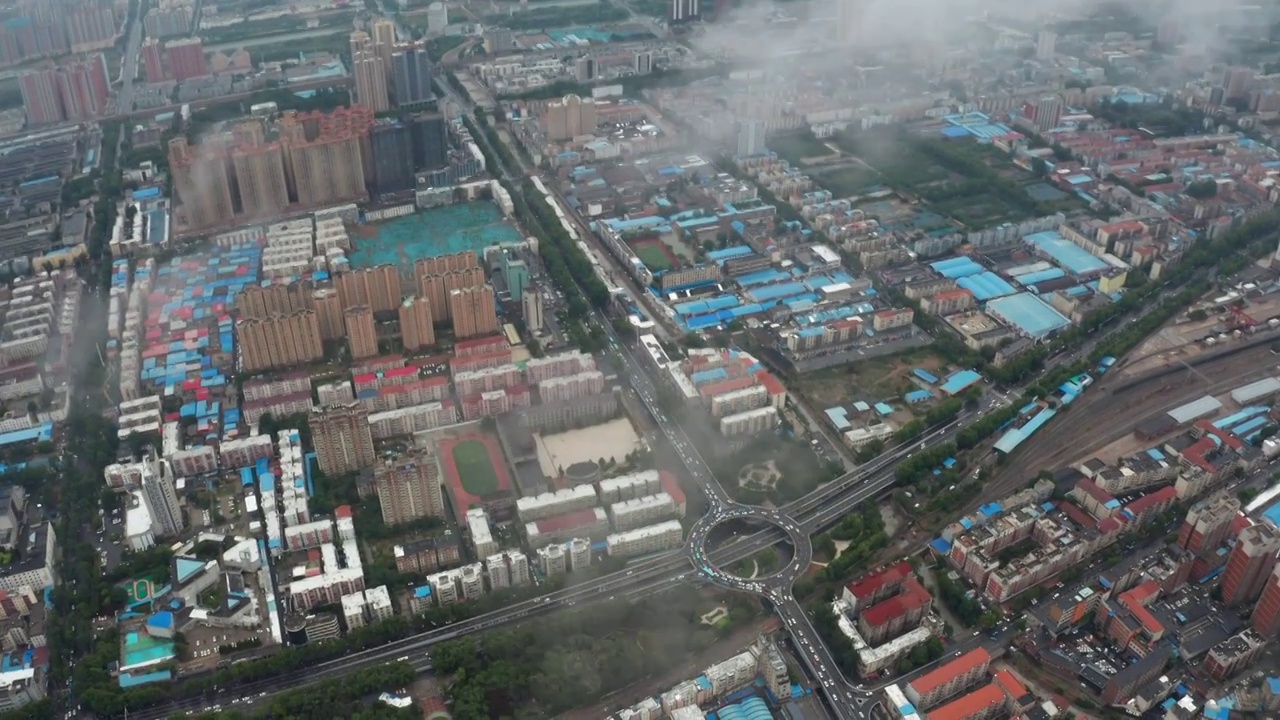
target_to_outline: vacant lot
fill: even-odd
[[[483,497],[499,490],[499,481],[496,470],[490,460],[488,449],[484,443],[478,440],[467,440],[455,445],[452,452],[453,461],[457,468],[463,488],[473,496]]]
[[[777,135],[769,139],[766,144],[769,149],[793,164],[803,164],[806,159],[820,158],[834,154],[833,149],[808,133],[798,134]]]
[[[891,130],[845,133],[835,140],[843,151],[864,161],[880,173],[884,183],[895,189],[916,195],[933,211],[952,218],[970,228],[983,228],[1079,207],[1079,203],[1060,194],[1052,195],[1043,192],[1048,187],[1030,173],[1015,166],[1010,157],[998,149],[968,140],[945,140],[935,137],[914,136]],[[1028,186],[1036,186],[1035,192],[1028,192]]]
[[[912,371],[917,368],[923,368],[940,376],[945,363],[928,349],[921,349],[913,352],[857,362],[849,365],[803,375],[792,386],[820,410],[861,400],[870,402],[900,397],[904,392],[918,388],[912,379]]]
[[[861,194],[873,189],[885,187],[885,182],[878,172],[863,165],[850,165],[827,171],[814,172],[814,177],[816,182],[824,188],[830,191],[837,198],[841,198]]]
[[[544,474],[553,478],[562,475],[562,469],[579,462],[606,460],[622,461],[624,457],[638,448],[641,442],[629,420],[625,418],[619,418],[606,423],[568,432],[537,437],[539,461]]]

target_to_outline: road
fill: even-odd
[[[737,504],[725,491],[679,423],[660,406],[658,392],[647,367],[637,361],[629,348],[616,333],[609,319],[598,309],[593,320],[607,336],[610,348],[627,369],[626,374],[636,392],[683,462],[690,478],[706,494],[709,505],[707,513],[695,524],[686,542],[687,553],[697,570],[713,582],[740,591],[769,597],[797,648],[805,648],[799,654],[811,676],[818,684],[829,707],[839,720],[868,717],[862,708],[868,698],[858,694],[843,675],[792,592],[793,585],[810,566],[812,551],[809,532],[783,510]],[[748,520],[773,526],[783,533],[793,548],[793,555],[789,563],[777,573],[762,579],[743,580],[723,570],[727,566],[710,561],[707,546],[709,537],[716,527],[735,520]]]
[[[121,72],[121,86],[116,95],[116,113],[120,115],[127,115],[133,111],[133,85],[137,72],[137,62],[143,35],[142,15],[145,3],[139,3],[139,12],[132,20],[127,30],[127,38],[122,55]],[[122,140],[125,134],[121,132]]]
[[[351,654],[292,673],[140,711],[131,711],[129,716],[143,720],[160,720],[173,714],[214,708],[230,708],[233,700],[246,699],[236,707],[245,709],[271,702],[271,697],[316,682],[336,678],[357,670],[391,662],[407,656],[423,658],[431,646],[468,634],[520,622],[582,603],[598,601],[622,595],[631,600],[682,585],[703,583],[707,578],[693,571],[685,551],[673,551],[629,565],[626,569],[574,587],[515,604],[487,614],[422,633],[380,647]],[[880,494],[893,484],[895,465],[919,448],[919,444],[890,450],[876,460],[814,491],[808,496],[781,508],[799,522],[803,532],[819,532],[835,523],[860,504]],[[718,567],[728,567],[787,537],[776,525],[720,547],[710,552],[709,561]],[[920,444],[948,443],[971,416],[966,414],[949,424],[932,430],[920,439]],[[821,642],[803,627],[793,634],[821,648]],[[789,609],[789,632],[804,615]]]
[[[659,406],[657,389],[645,366],[637,362],[629,347],[618,336],[608,318],[598,310],[592,320],[607,335],[611,349],[621,359],[634,389],[686,466],[690,480],[707,495],[710,510],[691,532],[686,552],[655,557],[596,581],[507,607],[494,612],[287,675],[239,687],[209,698],[195,698],[134,715],[143,718],[158,718],[182,711],[253,705],[279,692],[391,661],[402,660],[429,667],[429,649],[433,644],[530,618],[577,603],[625,593],[630,598],[667,589],[683,582],[699,582],[699,574],[718,584],[767,597],[772,602],[811,676],[816,680],[827,703],[839,720],[868,718],[873,705],[872,692],[847,682],[792,592],[792,584],[809,565],[811,554],[810,537],[893,485],[896,464],[928,444],[948,443],[963,424],[977,415],[968,411],[944,427],[932,429],[916,442],[882,454],[880,458],[821,487],[804,498],[776,510],[736,504],[722,488],[680,425]],[[785,569],[767,578],[744,581],[720,570],[785,538],[795,549],[795,556]],[[734,519],[750,519],[770,526],[741,540],[709,552],[705,544],[714,527]],[[470,106],[443,82],[444,91],[461,109]],[[508,167],[489,168],[518,188]],[[474,140],[490,150],[490,157],[501,157],[489,145],[488,138],[482,134]],[[689,572],[690,559],[699,572]]]

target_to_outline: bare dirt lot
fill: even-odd
[[[900,397],[904,392],[918,388],[912,378],[913,369],[921,368],[940,376],[945,365],[942,360],[926,348],[907,353],[862,361],[845,366],[803,375],[793,383],[793,389],[802,394],[819,410],[860,400],[870,402]]]
[[[624,417],[603,424],[559,434],[536,436],[539,459],[544,474],[550,477],[559,477],[562,469],[578,462],[615,459],[620,462],[626,455],[639,448],[640,440],[630,422]]]

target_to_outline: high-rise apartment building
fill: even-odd
[[[166,43],[165,48],[169,69],[169,75],[173,80],[181,82],[192,78],[206,76],[208,72],[205,60],[202,40],[197,37],[174,40]]]
[[[374,472],[374,483],[381,507],[383,522],[389,525],[400,524],[424,517],[442,517],[445,511],[438,464],[435,455],[421,448],[415,448],[409,452],[384,461],[376,466]]]
[[[451,322],[453,318],[450,295],[455,290],[479,285],[485,283],[485,274],[482,268],[476,266],[438,274],[418,275],[418,296],[428,298],[434,319],[438,322]]]
[[[100,52],[57,68],[56,74],[63,115],[66,120],[72,121],[93,119],[106,113],[109,89],[109,83],[104,56]]]
[[[109,4],[87,4],[62,15],[70,51],[77,53],[108,49],[113,46],[116,37],[117,25],[113,9]]]
[[[527,288],[522,295],[522,309],[526,328],[531,332],[537,333],[544,327],[543,306],[543,299],[540,291],[534,288]]]
[[[1056,51],[1056,35],[1054,32],[1041,30],[1037,35],[1036,52],[1036,59],[1043,61],[1053,59]]]
[[[865,13],[864,0],[837,0],[836,37],[838,42],[845,45],[855,45],[864,40],[863,25]]]
[[[1177,545],[1197,557],[1206,557],[1217,552],[1224,542],[1241,508],[1239,500],[1232,495],[1222,494],[1207,499],[1192,506],[1188,511],[1177,538]]]
[[[439,169],[448,165],[448,151],[449,147],[447,127],[443,116],[436,114],[419,114],[408,120],[410,131],[415,171]]]
[[[397,268],[389,263],[372,267],[343,273],[337,276],[335,283],[344,310],[356,306],[367,305],[376,313],[397,311],[402,297],[401,277]]]
[[[487,284],[483,284],[451,291],[449,302],[455,338],[459,340],[474,337],[496,333],[499,327],[496,315],[496,307],[493,287]]]
[[[20,77],[19,82],[28,124],[34,126],[59,123],[65,120],[58,87],[57,71],[53,68],[24,72]]]
[[[167,461],[160,459],[141,463],[141,486],[142,496],[153,523],[153,532],[158,537],[170,537],[179,534],[185,526],[185,521],[177,494],[172,472]]]
[[[399,310],[399,320],[404,348],[407,351],[413,352],[435,344],[433,322],[429,300],[412,296],[405,299],[402,303]]]
[[[593,99],[585,99],[573,94],[548,102],[545,114],[545,128],[550,140],[568,140],[580,135],[595,132],[598,123],[596,106]],[[673,0],[673,2],[684,2],[693,1],[696,5],[696,0]]]
[[[140,53],[147,83],[158,83],[167,79],[164,63],[163,49],[161,44],[155,37],[148,37],[142,44]]]
[[[1255,524],[1244,529],[1240,534],[1228,558],[1222,578],[1221,588],[1223,602],[1229,606],[1249,604],[1258,598],[1268,578],[1275,568],[1277,555],[1280,551],[1280,532],[1268,524]]]
[[[383,60],[384,66],[389,69],[392,55],[395,49],[397,41],[395,23],[391,20],[384,18],[379,18],[372,23],[371,31],[374,52]]]
[[[697,19],[700,15],[700,4],[699,0],[670,0],[668,19],[670,23],[676,23],[689,22]]]
[[[1055,128],[1061,119],[1063,110],[1063,101],[1059,95],[1046,95],[1039,100],[1035,107],[1035,118],[1037,129],[1041,132],[1046,132]]]
[[[355,82],[355,100],[361,104],[372,109],[376,113],[390,109],[387,87],[387,67],[378,53],[378,49],[368,34],[362,31],[354,31],[350,37],[350,49],[352,61],[352,72]]]
[[[376,460],[367,410],[357,403],[347,405],[313,410],[309,420],[318,463],[322,472],[333,477],[373,466]]]
[[[647,50],[638,50],[633,53],[633,72],[637,75],[648,75],[652,70],[652,52]]]
[[[431,63],[425,48],[420,42],[401,46],[389,57],[392,76],[395,105],[400,108],[410,108],[428,104],[436,100],[431,81]]]
[[[316,313],[309,309],[285,315],[274,315],[260,319],[255,318],[243,319],[236,323],[236,332],[240,353],[241,369],[246,372],[256,372],[261,370],[292,367],[317,361],[323,357],[323,349]]]
[[[241,212],[248,218],[268,217],[281,212],[289,206],[288,187],[284,167],[284,154],[280,145],[274,142],[260,145],[244,145],[233,148],[231,156],[238,188]]]
[[[286,149],[286,167],[292,180],[292,197],[300,204],[311,207],[364,198],[366,190],[362,144],[373,124],[374,111],[366,106],[354,105],[329,112],[285,113],[276,125]]]
[[[1267,578],[1265,586],[1252,614],[1251,621],[1252,627],[1265,638],[1275,638],[1280,632],[1280,566],[1277,566]]]
[[[429,275],[453,272],[480,267],[479,255],[474,251],[469,250],[450,254],[427,257],[417,260],[414,265],[414,275],[420,280]]]
[[[336,340],[345,336],[345,321],[343,317],[343,308],[339,292],[334,288],[323,288],[313,292],[313,303],[318,320],[322,340]]]
[[[289,314],[304,310],[314,309],[308,282],[292,282],[267,286],[256,285],[248,287],[235,296],[235,308],[240,319],[255,318],[261,319],[280,314]]]
[[[1224,89],[1224,99],[1229,101],[1248,97],[1250,92],[1253,88],[1255,80],[1255,73],[1253,68],[1244,66],[1232,66],[1225,69],[1222,85]]]
[[[376,356],[378,352],[378,346],[375,323],[372,309],[365,304],[347,308],[344,312],[344,318],[347,337],[352,358],[359,359]]]
[[[1263,589],[1250,618],[1250,623],[1254,630],[1267,639],[1272,639],[1280,635],[1280,565],[1277,565],[1267,577]]]
[[[187,224],[193,228],[208,228],[231,220],[234,216],[230,182],[225,161],[219,149],[205,146],[191,147],[182,135],[169,141],[168,147],[170,166],[174,179],[174,186],[181,201]]]
[[[739,122],[737,141],[737,157],[743,158],[762,155],[766,152],[765,139],[765,126],[763,122],[758,120],[744,120]]]
[[[411,134],[408,126],[395,119],[384,118],[376,121],[371,131],[370,144],[373,157],[373,170],[371,191],[376,196],[409,190],[415,187],[415,181]]]
[[[589,83],[597,79],[598,73],[598,64],[595,58],[589,55],[585,55],[575,60],[575,80],[580,83]]]

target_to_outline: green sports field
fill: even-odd
[[[478,440],[466,440],[454,446],[452,452],[452,458],[465,491],[476,498],[481,498],[499,490],[499,481],[497,472],[492,463],[485,443]]]
[[[634,247],[636,254],[649,270],[655,273],[671,269],[672,264],[668,256],[661,248],[651,244],[645,244]]]

